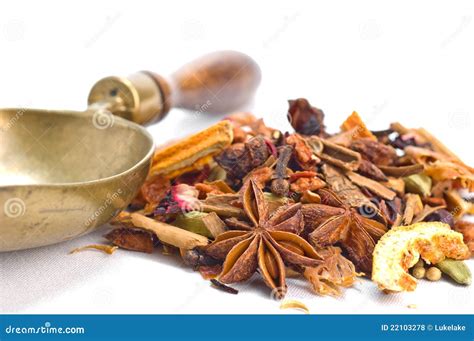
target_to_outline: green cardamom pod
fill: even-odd
[[[424,197],[431,195],[432,180],[430,177],[422,173],[414,174],[403,178],[405,185],[406,192],[418,194]]]
[[[210,238],[212,235],[208,229],[202,219],[209,214],[198,211],[190,211],[192,212],[183,213],[179,214],[176,218],[171,224],[181,228]]]
[[[444,273],[449,276],[455,281],[460,284],[469,285],[471,284],[472,278],[471,273],[467,265],[463,261],[451,259],[446,259],[434,265],[437,267]]]

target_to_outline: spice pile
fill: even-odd
[[[370,131],[355,111],[342,123],[340,132],[332,135],[326,131],[323,112],[303,99],[289,101],[288,119],[296,132],[286,133],[266,126],[263,121],[248,113],[235,114],[203,131],[156,151],[149,177],[128,212],[122,212],[114,223],[117,227],[105,236],[113,245],[126,249],[150,253],[158,246],[165,252],[180,254],[184,262],[198,271],[216,287],[231,293],[237,293],[228,284],[245,281],[257,272],[271,290],[274,297],[281,298],[287,293],[286,277],[300,277],[307,280],[317,294],[339,295],[342,288],[352,286],[358,276],[368,276],[382,289],[389,291],[415,290],[417,278],[439,279],[442,272],[462,284],[470,284],[470,271],[461,260],[469,258],[474,249],[474,224],[461,220],[465,215],[474,213],[473,203],[463,194],[474,191],[474,171],[424,129],[409,129],[395,122],[385,131]]]

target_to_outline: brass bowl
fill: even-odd
[[[147,176],[154,150],[153,139],[143,127],[109,113],[89,110],[84,112],[39,110],[31,109],[0,109],[0,251],[9,251],[36,247],[56,243],[82,235],[107,222],[130,203]]]

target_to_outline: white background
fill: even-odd
[[[472,149],[474,67],[474,3],[467,1],[446,2],[424,1],[326,1],[199,1],[102,1],[98,2],[30,1],[3,2],[0,7],[0,107],[29,107],[84,110],[89,87],[102,76],[125,75],[138,70],[148,69],[166,75],[190,59],[212,50],[231,49],[243,51],[256,59],[262,68],[263,80],[251,110],[269,124],[284,130],[289,129],[286,119],[287,98],[305,97],[325,111],[329,128],[334,131],[347,115],[357,109],[372,129],[384,129],[394,120],[409,126],[423,126],[441,139],[468,163],[474,164]],[[112,257],[93,251],[68,256],[69,251],[75,247],[101,241],[103,231],[63,244],[26,251],[0,254],[0,303],[2,312],[60,313],[280,313],[279,304],[269,297],[269,292],[257,278],[249,284],[240,286],[241,292],[236,297],[213,289],[195,273],[183,267],[178,259],[156,253],[148,255],[118,250]],[[373,282],[363,281],[339,299],[314,297],[304,281],[290,281],[289,298],[296,298],[307,304],[313,313],[473,313],[473,290],[446,282],[432,283],[422,282],[414,293],[387,296],[378,292]],[[199,130],[221,117],[198,115],[173,110],[163,122],[149,128],[159,143]],[[415,303],[416,309],[406,307]]]

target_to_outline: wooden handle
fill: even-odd
[[[185,65],[174,73],[168,80],[152,72],[148,72],[159,86],[163,99],[163,114],[167,113],[172,106],[202,112],[226,113],[237,109],[248,102],[253,96],[261,80],[261,74],[260,69],[254,60],[242,53],[234,51],[219,51],[201,57]]]

